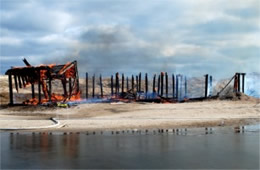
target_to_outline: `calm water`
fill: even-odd
[[[119,134],[115,135],[107,134],[100,135],[100,134],[91,135],[81,134],[69,134],[71,135],[55,134],[50,135],[46,134],[18,133],[20,134],[1,133],[1,169],[19,168],[20,169],[53,168],[99,168],[142,168],[155,168],[159,169],[166,168],[194,168],[215,168],[236,169],[240,168],[247,169],[259,169],[259,131],[255,132],[237,133],[232,132],[228,133],[198,134],[191,134],[187,133],[179,135],[173,134],[151,134],[147,135],[143,134]]]

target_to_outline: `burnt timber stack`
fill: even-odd
[[[44,102],[61,101],[65,101],[78,98],[80,94],[79,91],[79,79],[77,67],[77,60],[63,65],[55,65],[55,64],[35,66],[30,65],[28,61],[24,58],[25,67],[12,67],[11,69],[7,70],[5,74],[8,75],[9,89],[9,96],[10,100],[9,105],[14,105],[13,94],[13,78],[14,80],[15,89],[19,92],[19,88],[24,88],[29,85],[31,85],[32,97],[29,101],[24,102],[24,104],[40,104]],[[60,80],[63,86],[63,91],[64,91],[63,95],[57,95],[52,92],[52,80]],[[36,99],[35,94],[35,84],[38,84],[38,99]],[[69,83],[69,93],[67,90],[67,83]],[[41,97],[43,92],[44,98]]]

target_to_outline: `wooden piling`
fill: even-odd
[[[92,96],[94,99],[95,95],[95,73],[92,78]]]
[[[134,91],[134,75],[132,75],[131,85],[132,87],[131,86],[133,93]]]
[[[154,74],[153,81],[153,93],[157,92],[156,91],[155,86],[156,78],[156,74]]]
[[[41,80],[40,69],[38,72],[38,101],[40,105],[41,102]]]
[[[72,80],[73,79],[69,78],[69,95],[71,98],[72,90]]]
[[[241,73],[242,75],[242,91],[244,94],[244,89],[245,85],[244,87],[245,81],[245,73]]]
[[[127,82],[126,83],[127,87],[127,91],[129,91],[129,80],[127,76],[126,80]]]
[[[184,81],[185,91],[185,96],[183,97],[187,98],[187,77],[185,75],[185,81],[184,79],[185,83]]]
[[[18,93],[18,86],[17,77],[18,76],[14,75],[15,85],[16,90]]]
[[[9,72],[8,76],[9,84],[9,102],[10,100],[9,105],[13,105],[14,104],[13,99],[13,89],[12,80],[12,76]]]
[[[146,72],[145,77],[145,92],[147,95],[148,91],[148,74]]]
[[[138,91],[141,92],[141,71],[139,74],[139,82],[138,87],[139,85]]]
[[[32,98],[35,98],[35,94],[34,83],[31,83],[32,96]]]
[[[101,94],[101,98],[103,98],[103,88],[102,79],[102,75],[100,73],[100,88]]]
[[[161,96],[163,96],[164,90],[164,74],[165,73],[161,72]]]
[[[85,82],[86,86],[86,99],[88,99],[88,72],[86,72],[86,84]]]
[[[121,91],[123,94],[124,90],[124,74],[122,74],[122,87]]]
[[[50,75],[49,76],[49,91],[48,95],[49,99],[49,102],[51,102],[51,98],[52,88],[52,82],[51,84],[52,79]]]
[[[172,97],[174,100],[175,96],[175,77],[173,73],[172,75]]]
[[[205,77],[205,98],[207,98],[208,92],[208,74],[206,74]]]
[[[136,74],[136,92],[139,92],[139,85],[138,76]]]
[[[111,93],[112,97],[114,93],[113,87],[114,89],[113,85],[114,87],[113,82],[113,75],[111,75]]]
[[[166,71],[165,75],[166,83],[166,88],[165,86],[166,90],[166,96],[168,99],[168,75]]]
[[[238,92],[240,92],[240,73],[237,73],[238,79],[237,78],[238,84]]]
[[[22,88],[21,76],[18,75],[18,78],[19,88]]]
[[[115,91],[116,95],[119,95],[119,73],[117,71],[116,76],[116,93]]]
[[[179,97],[179,93],[178,95],[179,91],[179,75],[176,75],[176,97],[178,101]]]
[[[158,75],[158,81],[157,82],[158,86],[157,90],[157,94],[160,95],[160,86],[161,80],[160,79],[160,75]]]

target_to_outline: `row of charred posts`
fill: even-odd
[[[224,87],[214,96],[212,94],[212,88],[213,76],[206,74],[205,77],[205,83],[204,87],[205,93],[203,97],[195,98],[188,98],[188,84],[187,77],[180,74],[175,75],[173,74],[170,75],[166,72],[162,72],[158,75],[154,74],[151,81],[148,80],[148,75],[146,72],[143,81],[142,78],[142,73],[128,77],[122,74],[116,73],[115,75],[111,75],[110,82],[111,94],[105,96],[110,96],[113,98],[136,99],[143,99],[146,101],[153,101],[157,99],[161,102],[162,100],[173,101],[193,100],[197,100],[218,97],[234,79],[234,92],[244,92],[245,86],[245,73],[236,73]],[[53,64],[49,65],[31,66],[25,58],[24,60],[23,60],[27,67],[14,67],[6,71],[5,75],[8,75],[9,81],[9,91],[10,105],[14,105],[13,92],[13,82],[18,93],[19,89],[31,85],[31,99],[22,104],[31,104],[35,105],[38,104],[62,101],[63,102],[80,99],[80,95],[79,76],[77,68],[77,60],[63,65],[55,65]],[[95,91],[96,83],[95,73],[92,77],[92,98],[99,97],[103,98],[104,96],[102,75],[99,76],[100,95],[97,95]],[[52,88],[52,80],[60,80],[63,88],[63,94],[54,94]],[[90,98],[89,93],[89,80],[91,78],[87,72],[85,81],[86,89],[85,93],[86,99]],[[38,85],[38,97],[36,97],[35,89],[35,85]]]

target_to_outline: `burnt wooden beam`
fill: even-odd
[[[160,75],[158,75],[158,81],[157,82],[158,86],[157,90],[158,96],[160,93],[160,84],[161,78],[160,80]]]
[[[69,78],[69,97],[71,97],[72,91],[72,80],[73,79]]]
[[[41,78],[40,69],[38,72],[38,102],[40,105],[41,101]]]
[[[24,58],[23,61],[25,64],[25,65],[29,67],[30,66],[31,66],[28,61]]]
[[[134,75],[132,75],[131,86],[133,93],[134,91]]]
[[[16,74],[14,75],[15,87],[17,92],[18,92],[18,88],[17,75]]]
[[[244,94],[245,81],[245,76],[246,74],[245,73],[241,73],[242,75],[242,91]]]
[[[172,76],[172,98],[175,98],[175,77],[173,73]]]
[[[186,75],[184,79],[186,79],[184,81],[185,95],[184,97],[187,98],[187,78]]]
[[[208,94],[208,74],[206,74],[205,77],[205,98],[207,98]]]
[[[166,89],[165,87],[166,91],[166,96],[168,99],[168,75],[166,71],[165,75],[166,83]]]
[[[165,73],[161,72],[161,96],[163,96],[164,90],[164,74]]]
[[[8,74],[9,88],[9,105],[13,105],[14,104],[13,99],[13,90],[12,79],[12,75],[10,74]]]
[[[241,90],[240,85],[240,75],[242,74],[238,73],[237,74],[238,78],[237,82],[238,80],[238,92],[242,91]]]
[[[21,76],[22,80],[23,87],[27,86],[26,85],[24,76],[23,75]]]
[[[49,92],[48,90],[49,94],[48,92],[49,102],[51,102],[52,90],[52,79],[50,75],[49,78]]]
[[[154,74],[153,81],[153,93],[157,92],[156,91],[155,85],[156,81],[156,74]]]
[[[113,88],[114,88],[113,85],[114,87],[113,80],[113,75],[111,75],[111,95],[115,94],[114,93],[114,91]]]
[[[139,85],[138,76],[136,74],[136,92],[139,92]]]
[[[146,72],[145,77],[145,92],[147,95],[148,91],[148,74]]]
[[[117,71],[116,76],[116,95],[119,95],[119,73]]]
[[[86,92],[86,99],[88,99],[88,72],[86,72],[86,81],[85,79],[86,83],[85,81],[86,86],[86,90],[85,88]]]
[[[142,81],[141,76],[141,71],[139,74],[139,78],[138,91],[141,92],[141,79]]]
[[[32,98],[35,98],[35,90],[34,83],[31,83],[32,96]]]
[[[213,79],[211,75],[210,74],[209,81],[209,89],[210,89],[209,94],[210,98],[212,95],[212,83]]]
[[[234,80],[234,92],[237,92],[238,88],[238,74],[236,72]]]
[[[95,95],[95,73],[92,77],[92,96],[94,99]]]
[[[101,98],[103,98],[103,88],[102,79],[102,75],[100,73],[100,88],[101,94]]]
[[[127,91],[129,91],[129,80],[127,76],[126,81]]]
[[[21,77],[19,74],[18,77],[19,88],[22,88],[22,84]]]
[[[124,90],[124,74],[122,74],[122,85],[121,83],[122,87],[121,91],[123,94]]]
[[[179,75],[176,75],[176,97],[178,101],[179,95]]]

